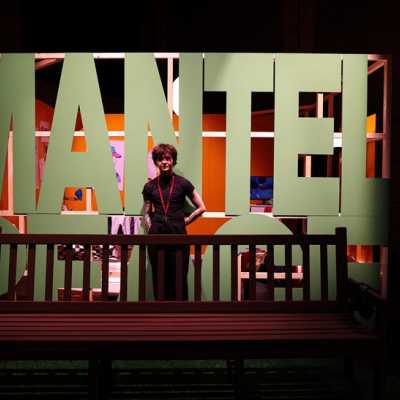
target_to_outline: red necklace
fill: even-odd
[[[167,221],[167,215],[170,204],[170,202],[172,194],[174,188],[175,180],[175,175],[173,175],[172,178],[171,184],[169,190],[169,195],[166,205],[165,202],[164,197],[161,189],[160,182],[160,177],[159,175],[157,181],[158,187],[158,189],[163,210],[164,214],[164,220]]]

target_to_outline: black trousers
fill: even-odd
[[[181,279],[182,283],[182,300],[188,300],[188,292],[187,277],[188,271],[190,250],[189,246],[169,246],[151,245],[147,247],[152,270],[152,278],[154,294],[156,300],[178,300],[177,293],[177,284]],[[184,221],[172,221],[164,222],[153,221],[148,234],[186,234]],[[159,282],[160,273],[162,276],[161,266],[159,263],[159,253],[164,252],[164,270],[163,272],[164,278]],[[179,252],[181,253],[182,267],[181,274],[178,273],[177,266],[177,257]],[[162,299],[161,292],[163,289],[164,295]],[[160,287],[159,283],[164,287]]]

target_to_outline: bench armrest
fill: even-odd
[[[350,278],[349,280],[348,278],[348,285],[349,297],[350,297],[355,294],[361,294],[365,296],[374,303],[378,305],[379,304],[383,306],[386,304],[386,299],[375,290],[368,285]]]

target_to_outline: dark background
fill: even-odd
[[[0,52],[123,52],[127,51],[192,52],[220,51],[235,52],[314,52],[337,53],[367,53],[390,54],[392,58],[391,145],[390,247],[389,262],[389,299],[396,305],[400,305],[400,271],[398,263],[400,259],[400,210],[399,189],[400,185],[399,128],[399,60],[400,23],[394,1],[341,1],[296,0],[231,2],[217,1],[117,1],[89,3],[80,1],[56,2],[25,2],[21,1],[3,1],[0,12]],[[123,62],[95,67],[103,69],[103,76],[109,76],[103,84],[102,92],[106,93],[105,106],[106,112],[119,112],[121,105],[119,91],[123,84]],[[43,81],[39,95],[43,98],[54,96],[54,88],[46,73],[58,76],[57,66],[37,77]],[[220,103],[218,99],[209,103],[210,111],[217,111]],[[51,103],[54,99],[46,99]]]

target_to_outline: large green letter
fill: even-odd
[[[299,118],[299,92],[340,92],[341,86],[341,60],[339,55],[319,54],[300,55],[296,54],[280,54],[276,56],[275,106],[274,172],[274,215],[337,215],[339,211],[339,178],[322,178],[298,177],[298,154],[333,154],[333,119]]]
[[[178,167],[183,173],[193,184],[200,194],[202,191],[202,111],[203,89],[202,85],[203,77],[203,59],[201,53],[195,54],[180,54],[179,72],[180,78],[179,96],[180,106],[179,133],[179,146]]]
[[[8,245],[2,245],[0,253],[0,295],[6,294],[8,290],[9,270],[10,261],[9,263],[10,252],[9,254],[10,246]],[[25,270],[27,263],[27,255],[26,246],[20,245],[19,246],[17,254],[17,258],[16,283],[21,279]],[[19,232],[17,228],[7,220],[3,218],[0,218],[0,227],[1,233],[6,234],[18,234]]]
[[[153,54],[136,53],[138,54],[126,54],[125,63],[125,180],[125,206],[127,214],[140,214],[143,203],[141,192],[143,187],[147,180],[147,136],[149,127],[156,142],[171,143],[175,145],[176,141],[156,63]]]
[[[226,111],[227,115],[226,140],[226,213],[231,215],[249,213],[251,137],[251,92],[268,92],[273,91],[273,58],[271,54],[206,54],[205,61],[205,90],[212,91],[227,91]]]
[[[341,216],[311,217],[308,221],[308,233],[333,233],[335,228],[344,225],[347,229],[349,245],[388,245],[388,179],[366,178],[366,140],[367,93],[368,63],[367,55],[343,55],[342,147]],[[379,267],[377,263],[368,264],[364,263],[349,263],[349,277],[365,282],[379,290],[380,285]]]
[[[32,213],[35,209],[35,128],[35,88],[34,59],[33,54],[5,54],[0,56],[0,194],[2,189],[4,169],[7,152],[11,118],[13,123],[13,162],[14,214]]]
[[[53,123],[52,133],[50,138],[43,181],[41,186],[38,212],[43,213],[56,213],[60,212],[65,187],[87,186],[95,188],[99,212],[103,214],[117,214],[122,212],[119,196],[116,176],[114,170],[111,151],[94,61],[92,54],[70,54],[65,56]],[[71,151],[73,136],[78,108],[80,108],[88,148],[86,153]]]
[[[343,55],[343,111],[342,126],[342,187],[341,210],[342,215],[351,216],[370,216],[379,215],[385,228],[387,227],[388,196],[388,179],[372,179],[366,177],[366,140],[367,96],[368,60],[366,55]]]

